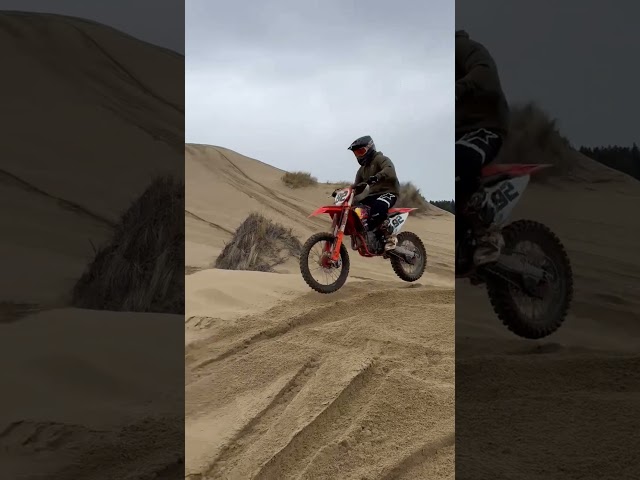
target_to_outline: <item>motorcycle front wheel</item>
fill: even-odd
[[[332,262],[330,257],[333,243],[336,241],[332,234],[323,232],[315,234],[308,239],[303,246],[300,258],[300,268],[302,276],[307,284],[314,290],[323,294],[328,294],[333,293],[340,289],[345,283],[349,273],[350,262],[347,250],[343,242],[340,248],[340,256],[337,262]],[[321,283],[321,279],[325,280],[330,283]]]

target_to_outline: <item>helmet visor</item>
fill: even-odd
[[[360,147],[358,148],[353,150],[353,154],[354,153],[356,157],[362,157],[367,153],[368,149],[368,147]]]

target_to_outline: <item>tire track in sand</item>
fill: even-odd
[[[233,467],[234,463],[241,459],[246,451],[269,427],[275,421],[279,418],[287,407],[313,375],[315,375],[320,365],[317,360],[312,360],[300,368],[296,374],[279,392],[268,406],[257,415],[243,428],[233,438],[213,461],[203,476],[196,477],[206,479],[222,478],[224,473]]]
[[[232,167],[236,171],[243,177],[249,181],[262,188],[267,194],[272,199],[289,207],[301,214],[307,216],[308,212],[301,208],[295,203],[284,198],[273,190],[267,187],[263,184],[253,179],[248,175],[223,153],[219,151],[219,153]]]
[[[287,403],[263,416],[249,435],[238,439],[245,446],[240,450],[227,449],[223,467],[219,461],[205,474],[204,479],[273,479],[290,478],[298,472],[314,454],[318,447],[318,443],[329,442],[357,415],[357,407],[366,405],[381,382],[376,381],[378,374],[370,361],[314,416],[302,422],[301,426],[292,431],[282,425],[290,420],[284,410],[294,408],[294,399],[298,403],[297,408],[304,402],[297,398],[304,386],[309,391],[307,381],[287,395]],[[273,440],[285,444],[274,450]],[[312,374],[316,376],[320,374],[317,367]],[[287,432],[278,438],[278,434]],[[256,457],[263,457],[262,462]],[[280,469],[286,469],[286,474]]]
[[[319,323],[327,323],[344,320],[343,316],[334,317],[333,313],[341,313],[348,310],[349,300],[339,300],[286,318],[282,322],[260,330],[246,337],[242,338],[237,341],[229,348],[215,356],[203,360],[197,363],[193,366],[193,370],[199,370],[207,366],[226,359],[229,357],[256,345],[256,344],[282,336],[298,328]],[[280,306],[275,308],[262,315],[258,318],[268,317],[273,315],[274,311],[281,310]],[[373,292],[364,296],[364,299],[379,296],[381,292]]]
[[[219,155],[231,166],[231,171],[222,171],[226,175],[229,183],[236,187],[239,191],[247,195],[261,204],[269,207],[284,217],[290,217],[292,214],[281,207],[287,207],[295,212],[299,223],[312,230],[319,228],[326,228],[326,223],[318,219],[307,218],[311,212],[300,207],[295,203],[285,198],[272,189],[253,179],[241,169],[230,159],[225,154],[218,150]]]
[[[215,355],[193,364],[191,368],[194,372],[221,361],[257,345],[262,342],[283,336],[303,327],[308,327],[318,324],[326,324],[343,321],[348,318],[355,315],[359,317],[379,314],[379,303],[383,302],[388,308],[396,305],[401,306],[405,301],[403,295],[411,291],[411,295],[418,293],[427,297],[434,304],[441,304],[448,301],[448,289],[442,290],[428,290],[421,286],[413,286],[409,288],[403,286],[399,288],[388,287],[382,290],[378,288],[363,295],[360,290],[356,290],[345,299],[337,300],[306,311],[289,316],[286,312],[299,303],[299,299],[288,302],[285,307],[277,306],[263,314],[247,317],[259,319],[274,317],[284,317],[281,322],[255,330],[252,334],[244,336],[235,340],[230,347]],[[358,302],[361,306],[357,312],[345,314],[353,302],[353,296],[358,297]],[[209,343],[206,339],[199,342],[205,344]],[[189,350],[199,349],[198,345],[193,347]],[[230,340],[225,337],[225,343]]]
[[[300,370],[267,406],[225,444],[206,468],[189,477],[194,480],[227,479],[299,479],[424,478],[421,473],[434,472],[433,478],[442,478],[452,473],[453,407],[440,408],[451,397],[450,378],[442,359],[449,355],[452,341],[453,294],[450,289],[402,288],[379,284],[345,291],[338,301],[311,294],[278,306],[259,316],[246,317],[224,335],[213,335],[211,344],[203,343],[192,350],[193,357],[188,369],[199,377],[218,376],[221,365],[229,372],[242,359],[244,372],[252,362],[279,355],[285,345],[292,353],[298,348],[320,361],[310,371]],[[381,306],[403,314],[402,322],[380,318]],[[371,448],[377,453],[366,461],[363,456]],[[409,374],[417,368],[427,381]],[[452,310],[444,318],[441,307],[450,305]],[[398,451],[394,445],[399,437],[404,446]],[[225,349],[207,359],[202,356]],[[358,358],[367,359],[360,367]],[[205,367],[222,361],[211,369]],[[358,310],[352,308],[357,301]]]
[[[455,431],[448,431],[442,434],[435,440],[431,440],[421,446],[403,459],[396,465],[387,470],[380,478],[380,480],[397,480],[400,478],[419,478],[415,471],[419,467],[432,464],[436,461],[439,454],[442,450],[455,445]]]
[[[208,225],[213,228],[220,230],[231,235],[235,234],[234,233],[233,231],[215,223],[209,221],[185,209],[185,217],[193,218],[194,219],[204,223]]]
[[[321,413],[295,433],[285,446],[276,453],[263,465],[252,479],[257,480],[274,480],[282,478],[291,478],[309,465],[317,453],[320,447],[336,442],[349,427],[361,418],[380,387],[386,374],[372,362],[343,388],[337,396]]]

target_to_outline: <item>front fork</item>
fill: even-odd
[[[331,246],[327,241],[325,248],[326,253],[332,251],[331,258],[332,262],[337,262],[340,257],[340,251],[342,244],[347,221],[348,219],[348,215],[349,209],[345,209],[340,217],[334,216],[332,225],[333,233],[335,240]]]

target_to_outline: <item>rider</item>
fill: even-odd
[[[478,187],[478,182],[482,167],[495,159],[507,135],[509,108],[502,89],[496,65],[492,57],[483,45],[471,39],[465,30],[457,30],[455,37],[455,86],[456,106],[455,139],[456,210],[462,214],[467,203]],[[480,233],[474,255],[474,262],[477,266],[497,260],[504,245],[504,239],[499,231],[486,230]],[[468,227],[467,219],[460,214],[456,226],[456,237],[460,239]]]
[[[370,186],[369,195],[360,203],[371,208],[367,224],[367,230],[378,234],[385,243],[385,251],[393,250],[397,243],[397,238],[386,229],[378,229],[387,218],[389,209],[396,203],[399,195],[400,187],[394,166],[391,160],[381,152],[377,151],[371,136],[364,136],[357,139],[348,147],[354,154],[360,166],[355,177],[355,184],[365,182]]]

